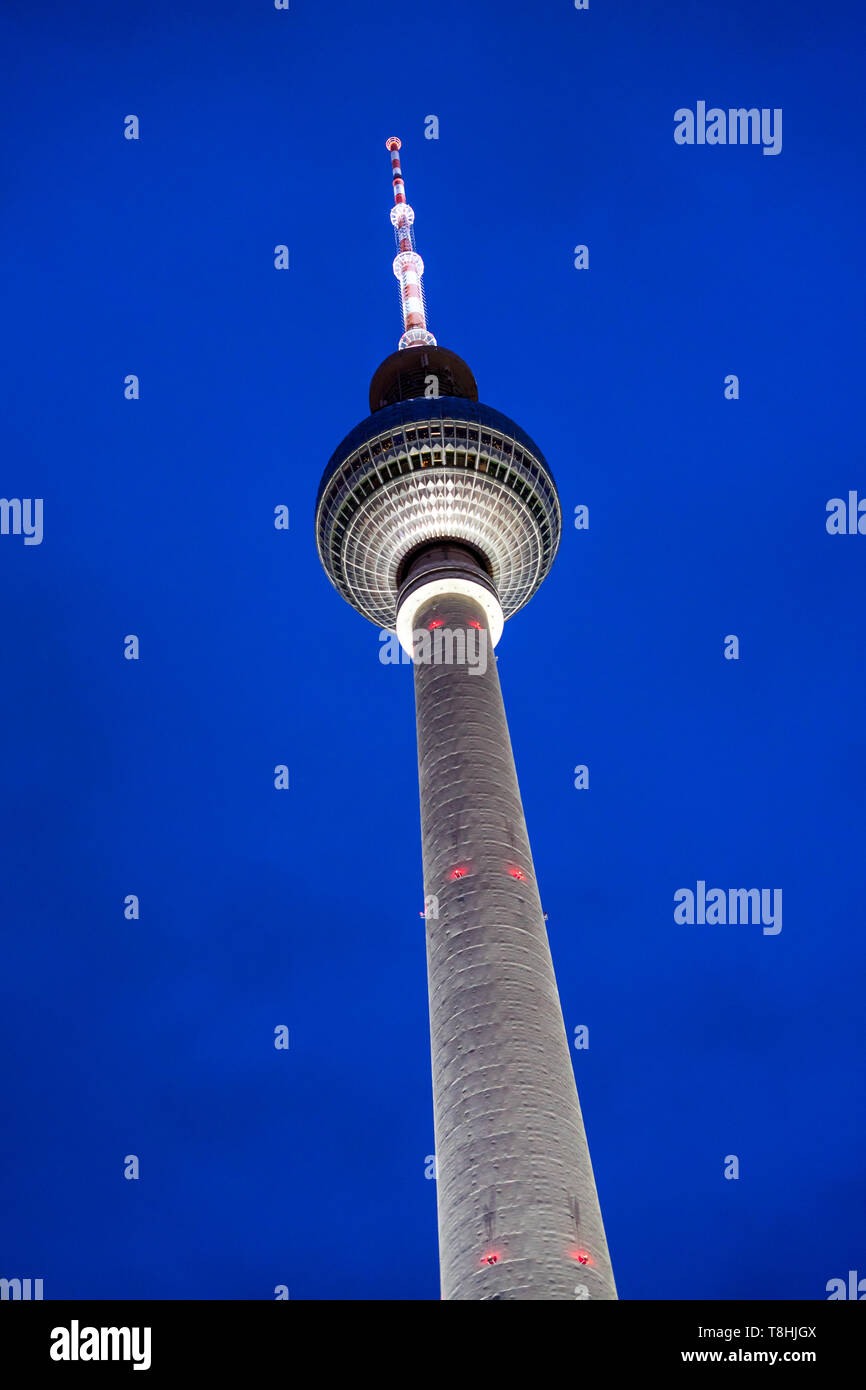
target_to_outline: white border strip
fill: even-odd
[[[430,599],[449,594],[455,594],[471,598],[480,604],[486,614],[491,641],[494,649],[500,639],[504,628],[504,614],[498,599],[485,586],[469,580],[455,578],[429,581],[410,593],[403,601],[397,613],[396,632],[402,648],[409,656],[413,657],[413,638],[415,619],[420,607]]]

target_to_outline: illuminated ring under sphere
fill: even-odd
[[[554,479],[540,450],[516,423],[489,407],[461,397],[417,398],[379,409],[350,432],[333,455],[320,483],[316,507],[316,533],[320,559],[334,587],[354,608],[380,628],[394,631],[402,561],[427,543],[448,539],[466,542],[482,559],[494,584],[506,619],[526,604],[544,579],[555,557],[561,533],[561,512]]]

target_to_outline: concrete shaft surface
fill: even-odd
[[[462,1300],[491,1299],[538,1300],[611,1299],[617,1298],[534,871],[495,660],[482,607],[469,597],[445,596],[427,601],[416,614],[415,631],[470,633],[469,661],[448,661],[448,643],[414,664],[425,891],[442,1298]]]

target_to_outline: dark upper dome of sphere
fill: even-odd
[[[317,545],[322,563],[337,592],[380,628],[394,629],[401,565],[406,556],[424,545],[445,539],[469,544],[483,561],[495,585],[506,619],[526,603],[548,572],[560,541],[561,517],[555,482],[544,456],[529,435],[500,411],[462,395],[406,398],[376,410],[348,434],[331,457],[320,483],[316,506]],[[474,378],[459,358],[443,349],[428,348],[430,358],[438,351],[465,368],[458,390],[474,385]],[[372,380],[379,393],[395,369],[388,358]],[[399,359],[396,365],[405,383],[409,378]],[[393,358],[408,358],[407,350]]]
[[[369,399],[371,413],[403,400],[425,397],[434,381],[437,396],[458,396],[474,401],[478,400],[477,384],[470,368],[457,354],[438,345],[423,345],[395,351],[377,369],[371,381]]]

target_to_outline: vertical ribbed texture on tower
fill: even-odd
[[[616,1299],[616,1294],[534,871],[492,643],[486,639],[486,669],[482,675],[467,664],[414,662],[425,891],[442,1298],[539,1300]],[[480,628],[487,639],[483,607],[469,597],[452,595],[426,600],[416,614],[415,630]]]

